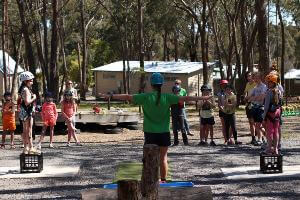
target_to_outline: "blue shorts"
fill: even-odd
[[[201,125],[214,125],[215,124],[214,117],[208,118],[202,118],[202,116],[200,121]]]
[[[170,132],[158,133],[154,133],[144,132],[145,139],[145,143],[143,144],[155,144],[162,147],[167,147],[171,145],[171,141]]]

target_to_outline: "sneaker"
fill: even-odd
[[[198,144],[198,146],[204,146],[206,143],[204,141],[200,141]]]
[[[49,145],[49,148],[54,148],[53,144],[51,142]]]
[[[233,145],[235,143],[230,139],[227,143],[227,145]]]
[[[243,143],[241,142],[236,140],[235,143],[235,145],[241,145]]]
[[[37,149],[40,150],[41,150],[41,144],[40,142],[37,146]]]
[[[215,142],[213,140],[210,142],[210,146],[216,146]]]
[[[260,141],[257,141],[257,146],[261,146],[262,145],[262,141],[258,140]]]
[[[78,143],[77,141],[76,146],[84,146],[79,142]]]
[[[31,147],[28,152],[30,154],[37,154],[38,153],[37,149],[36,149],[33,147]]]
[[[29,147],[27,145],[25,148],[24,146],[23,153],[25,154],[29,154]]]
[[[70,147],[71,146],[69,142],[65,145],[68,147]]]
[[[186,135],[193,136],[195,135],[189,132],[190,133],[186,133],[188,134]]]
[[[257,141],[256,140],[252,140],[250,144],[256,146],[257,146]]]

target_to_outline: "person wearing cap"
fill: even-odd
[[[0,146],[0,148],[5,148],[5,142],[6,134],[10,133],[11,137],[11,148],[13,149],[15,148],[14,141],[14,131],[16,130],[15,115],[15,106],[12,100],[12,96],[10,92],[5,92],[4,95],[4,100],[5,100],[2,105],[2,120],[3,128],[2,139],[2,143]]]
[[[264,109],[263,118],[266,124],[267,148],[265,152],[265,153],[270,154],[278,154],[279,135],[280,123],[280,118],[281,108],[280,110],[281,105],[280,100],[282,95],[277,83],[278,82],[278,78],[279,77],[274,74],[268,74],[265,79],[268,86],[268,90],[266,93],[264,105]]]
[[[52,93],[47,91],[45,94],[45,101],[43,105],[42,106],[42,110],[41,114],[43,122],[43,127],[39,142],[37,146],[38,149],[41,149],[41,145],[43,140],[45,136],[46,131],[48,126],[50,127],[50,142],[49,146],[50,148],[54,148],[53,144],[54,128],[55,124],[56,126],[56,122],[58,115],[58,114],[55,103],[53,103],[53,98]]]
[[[236,96],[233,91],[235,91],[234,90],[233,86],[228,84],[225,88],[225,95],[224,106],[222,109],[224,112],[225,131],[226,135],[226,139],[225,144],[230,145],[231,145],[233,144],[238,145],[242,143],[237,140],[236,120],[235,114],[236,108],[237,103]],[[234,140],[234,144],[231,138],[233,134]],[[232,130],[230,133],[230,129]]]
[[[216,146],[216,145],[213,139],[213,126],[215,123],[213,113],[213,108],[215,108],[215,102],[213,98],[212,99],[206,100],[200,100],[199,104],[200,112],[200,141],[198,145],[208,145],[207,141],[209,133],[210,133],[211,143],[210,141],[210,146]],[[202,85],[201,88],[202,96],[210,96],[212,91],[212,87],[211,89],[210,85]]]
[[[244,92],[246,104],[245,110],[246,108],[246,115],[248,119],[250,130],[251,135],[252,137],[251,144],[253,145],[257,145],[257,142],[255,136],[255,125],[251,109],[252,107],[252,105],[250,101],[248,100],[252,91],[256,86],[256,83],[253,78],[252,72],[248,71],[245,75],[245,78],[247,82]]]
[[[265,134],[265,131],[262,125],[263,120],[264,106],[264,101],[265,95],[267,91],[267,87],[262,81],[262,76],[259,72],[255,72],[253,75],[254,80],[256,83],[256,87],[250,92],[249,97],[247,97],[248,102],[251,102],[252,106],[251,105],[251,110],[253,118],[255,125],[255,131],[257,134],[258,139],[257,141],[257,145],[262,145],[264,138],[263,139],[263,134]]]
[[[171,108],[172,126],[174,138],[174,141],[173,146],[177,146],[179,144],[178,135],[178,130],[180,130],[181,131],[184,145],[189,145],[185,127],[184,126],[184,112],[183,114],[184,104],[181,102],[177,103],[179,104],[173,104],[172,103]],[[180,90],[181,89],[179,85],[175,85],[172,87],[172,91],[175,95],[179,96]]]
[[[221,81],[220,79],[220,90],[217,95],[218,99],[219,116],[221,122],[222,128],[222,132],[225,142],[226,142],[225,124],[224,119],[224,111],[223,109],[225,101],[225,87],[227,86],[228,82],[226,79],[222,79]]]
[[[131,95],[127,94],[99,94],[100,97],[104,97],[106,99],[115,99],[127,101],[132,101],[134,104],[141,105],[143,109],[144,117],[143,128],[145,140],[145,144],[157,144],[160,148],[160,171],[161,181],[165,183],[168,171],[167,154],[168,148],[171,144],[170,135],[170,109],[171,105],[181,103],[185,101],[194,101],[213,98],[210,96],[206,97],[184,96],[179,96],[172,94],[165,93],[161,93],[161,90],[164,83],[164,77],[159,73],[153,73],[151,76],[150,81],[153,91],[148,93],[144,93]]]
[[[34,75],[30,72],[26,71],[20,74],[20,80],[22,83],[19,89],[20,97],[20,105],[19,118],[22,122],[23,128],[23,137],[24,149],[23,153],[26,154],[33,154],[37,153],[36,149],[33,147],[32,134],[33,118],[33,114],[35,110],[35,102],[37,98],[35,94],[34,95],[31,89],[33,84]]]
[[[195,135],[190,132],[189,124],[187,120],[187,117],[185,107],[185,103],[184,105],[183,111],[184,117],[184,125],[188,135],[192,136]],[[181,90],[180,88],[179,96],[187,96],[187,93],[185,89],[181,87],[181,80],[177,79],[175,81],[175,87],[176,85],[180,86]]]

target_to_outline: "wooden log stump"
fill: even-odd
[[[143,150],[143,167],[141,181],[141,192],[143,197],[148,200],[154,200],[158,199],[158,195],[159,177],[158,179],[159,174],[160,156],[159,157],[160,151],[159,146],[152,144],[145,144]]]
[[[141,199],[140,182],[136,180],[120,180],[122,181],[118,181],[118,200],[139,200]]]

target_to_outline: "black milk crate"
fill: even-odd
[[[40,173],[43,169],[43,153],[37,154],[26,154],[22,153],[20,156],[20,172],[23,173]]]
[[[260,156],[260,171],[263,173],[268,174],[277,173],[281,173],[283,172],[282,168],[283,164],[282,166],[283,157],[282,154],[276,155],[270,155],[263,153],[261,153]]]

